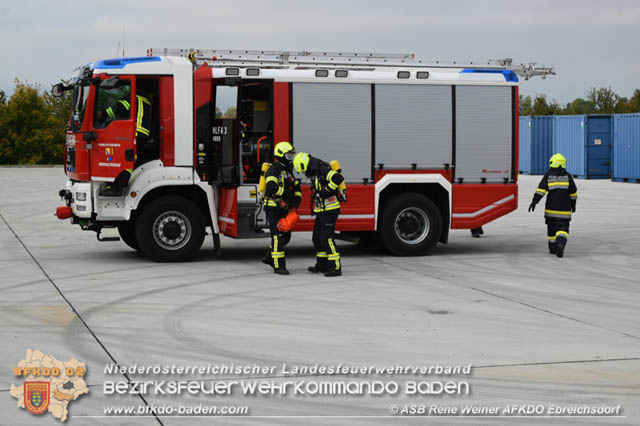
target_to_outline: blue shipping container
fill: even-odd
[[[553,140],[554,116],[534,116],[532,119],[531,143],[530,166],[531,174],[536,175],[543,175],[548,169],[548,163],[549,159],[553,153]]]
[[[587,178],[592,179],[609,179],[611,176],[611,159],[612,137],[612,119],[611,115],[589,115],[587,118],[587,137],[586,144],[587,154]]]
[[[567,160],[567,171],[575,177],[585,178],[587,176],[586,143],[586,127],[587,115],[570,115],[568,116],[554,116],[554,126],[553,153],[561,153]]]
[[[521,116],[519,119],[519,148],[518,153],[519,173],[531,174],[531,117],[527,116]]]
[[[624,181],[640,182],[640,114],[615,114],[613,120],[613,147],[612,176],[613,180]]]

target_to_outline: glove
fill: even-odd
[[[535,209],[536,205],[537,204],[533,202],[529,205],[528,210],[528,212],[533,212]]]

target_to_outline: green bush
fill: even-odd
[[[16,81],[16,87],[12,96],[7,100],[4,92],[0,93],[0,164],[63,164],[66,135],[66,129],[71,109],[71,98],[68,92],[61,98],[54,97],[50,91],[44,92],[39,85]]]

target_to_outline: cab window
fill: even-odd
[[[234,86],[218,86],[216,92],[215,118],[220,119],[237,119],[237,104],[238,88]]]
[[[89,93],[90,87],[89,82],[83,82],[75,86],[73,94],[73,109],[72,124],[73,128],[77,130],[81,128],[84,120],[85,113],[87,100]]]
[[[131,102],[131,82],[128,80],[117,80],[115,82],[111,79],[101,81],[98,87],[97,92],[94,117],[94,128],[98,129],[107,127],[110,123],[116,120],[130,120],[132,107]]]

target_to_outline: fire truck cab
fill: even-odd
[[[217,252],[220,248],[220,234],[235,238],[267,237],[268,229],[258,189],[262,163],[271,162],[275,143],[289,140],[298,152],[307,152],[326,161],[338,159],[348,186],[348,202],[343,204],[336,230],[363,238],[378,236],[389,250],[398,255],[422,254],[448,238],[449,229],[475,229],[517,208],[517,169],[518,79],[514,71],[501,67],[472,67],[425,65],[406,55],[384,56],[353,54],[326,55],[302,52],[165,51],[158,55],[102,60],[83,67],[69,86],[59,85],[53,91],[73,90],[73,109],[67,132],[65,167],[67,185],[60,193],[67,205],[58,209],[58,216],[100,235],[104,228],[116,228],[125,243],[158,261],[179,261],[191,258],[201,246],[208,226],[211,230]],[[310,231],[313,227],[309,190],[305,186],[297,231]],[[141,97],[151,103],[150,134],[141,142],[138,110],[142,107]]]

